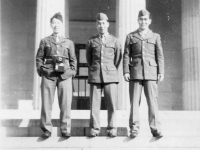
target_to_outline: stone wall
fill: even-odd
[[[147,0],[147,9],[151,12],[152,16],[152,24],[150,27],[152,30],[160,34],[161,36],[163,46],[165,61],[165,78],[163,82],[159,84],[159,98],[158,96],[159,109],[164,110],[182,110],[182,103],[183,105],[182,96],[182,53],[181,48],[182,50],[181,35],[181,0]]]
[[[18,100],[32,100],[33,95],[33,70],[35,41],[36,7],[36,0],[1,0],[1,89],[2,87],[1,96],[1,108],[14,109],[18,107]]]

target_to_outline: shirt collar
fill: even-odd
[[[54,38],[59,37],[59,38],[64,37],[60,34],[55,34],[53,33],[52,35]]]
[[[104,34],[102,35],[103,34],[99,34],[100,39],[103,35],[105,38],[110,34],[108,32]]]
[[[148,33],[149,29],[148,29],[141,31],[140,32],[140,28],[139,30],[138,28],[139,34],[143,34],[146,35]]]

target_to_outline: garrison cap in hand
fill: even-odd
[[[149,11],[145,10],[140,10],[138,16],[138,18],[146,15],[150,15]]]
[[[60,12],[57,13],[52,17],[50,21],[54,20],[52,19],[55,18],[61,21],[62,23],[63,21],[63,20],[62,16]]]
[[[102,13],[98,13],[96,17],[96,20],[108,20],[108,18],[106,14]]]

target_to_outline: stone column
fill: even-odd
[[[68,37],[69,37],[69,0],[65,0],[65,5],[64,3],[65,7],[65,12],[63,13],[65,16],[65,23],[64,21],[65,25],[65,36]]]
[[[66,20],[65,13],[65,0],[37,0],[37,10],[36,31],[35,50],[35,57],[37,52],[37,51],[41,39],[52,34],[52,30],[50,26],[50,19],[55,13],[59,12],[62,14],[63,18],[64,25],[65,27],[65,18]],[[34,76],[33,101],[33,108],[36,109],[40,109],[41,101],[41,95],[40,90],[41,78],[37,75],[36,68],[35,66],[34,69]],[[34,65],[36,65],[35,63],[34,61]],[[65,31],[62,32],[65,33]]]
[[[200,110],[200,1],[198,0],[190,0],[192,1],[186,0],[182,0],[182,42],[183,62],[183,106],[184,110]]]
[[[147,8],[146,7],[146,1],[144,0],[117,0],[116,13],[116,36],[120,39],[122,47],[122,54],[124,50],[124,45],[126,37],[126,35],[135,30],[138,28],[138,21],[137,23],[138,14],[139,10]],[[118,93],[119,93],[117,105],[117,109],[120,110],[127,110],[127,106],[129,106],[129,89],[128,82],[125,82],[123,77],[123,73],[121,71],[120,78],[120,82],[118,88]],[[122,68],[122,64],[120,67]]]

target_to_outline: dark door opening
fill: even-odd
[[[90,86],[88,83],[88,67],[86,59],[86,45],[84,44],[75,44],[75,48],[77,60],[77,73],[74,79],[73,80],[73,92],[72,109],[75,110],[89,110],[90,108]],[[103,95],[102,94],[101,106],[101,110],[105,110],[106,108],[105,100]]]

